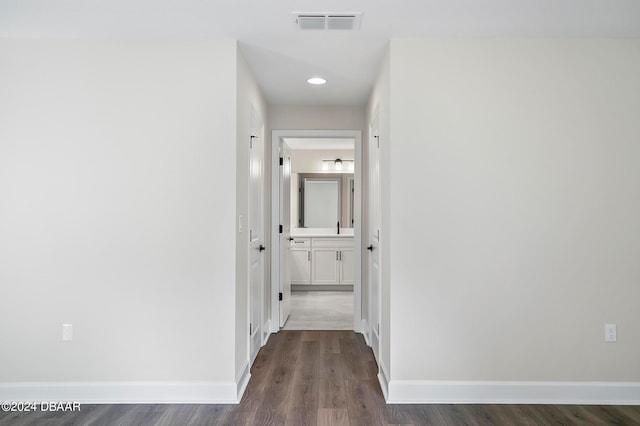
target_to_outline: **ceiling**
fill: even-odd
[[[391,37],[640,37],[640,0],[289,0],[0,0],[0,37],[221,37],[238,39],[241,50],[252,69],[268,101],[273,104],[308,105],[363,105],[368,98],[385,48]],[[360,31],[299,31],[291,12],[363,12]],[[309,86],[305,79],[319,74],[329,80],[325,86]]]

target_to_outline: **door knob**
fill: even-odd
[[[261,244],[259,247],[259,251],[261,252],[265,250],[266,249],[264,245]]]
[[[371,251],[371,253],[374,249],[374,246],[373,245],[369,245],[367,248],[367,250]]]

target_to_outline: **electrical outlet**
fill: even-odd
[[[615,324],[605,324],[605,342],[609,343],[613,343],[617,342],[617,325]]]
[[[65,341],[72,341],[73,339],[73,325],[71,324],[63,324],[62,327],[62,340]]]

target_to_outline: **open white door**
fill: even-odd
[[[283,327],[290,314],[291,308],[291,270],[290,263],[291,255],[290,248],[291,234],[290,221],[291,195],[290,191],[291,179],[291,158],[285,143],[281,140],[280,145],[280,224],[281,228],[280,239],[280,298],[280,311],[279,326]]]
[[[264,253],[265,249],[264,230],[264,150],[263,125],[252,110],[251,117],[251,129],[249,157],[250,164],[249,201],[249,279],[249,308],[250,362],[253,363],[261,346],[262,326],[263,321],[262,314],[264,279]]]
[[[376,108],[369,129],[369,164],[369,187],[368,191],[369,225],[366,235],[369,255],[369,312],[370,336],[370,343],[376,359],[380,365],[379,357],[381,297],[380,292],[380,225],[381,215],[380,192],[380,143],[378,117],[378,113]]]

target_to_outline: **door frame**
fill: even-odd
[[[263,254],[261,270],[259,271],[262,281],[258,295],[254,294],[252,290],[251,257],[252,244],[249,238],[248,243],[247,268],[247,323],[249,327],[247,350],[248,353],[249,365],[252,365],[262,345],[264,345],[264,337],[267,331],[265,329],[265,316],[264,307],[266,295],[265,287],[267,282],[266,267],[268,261]],[[260,220],[262,227],[262,234],[263,244],[266,244],[267,230],[267,224],[265,218],[265,213],[267,209],[267,203],[268,199],[265,195],[266,181],[267,176],[266,171],[266,163],[265,152],[267,148],[266,143],[264,121],[253,105],[250,105],[249,122],[249,146],[248,159],[249,163],[248,172],[248,181],[249,189],[247,192],[247,233],[250,233],[254,224],[252,223],[253,209],[257,206],[253,206],[251,198],[252,193],[251,190],[251,164],[253,144],[253,138],[256,137],[262,145],[262,152],[260,157],[262,160],[261,205],[257,207],[260,209]],[[253,342],[252,338],[251,319],[253,304],[255,301],[259,302],[259,311],[258,315],[260,338],[257,349],[252,346]],[[255,348],[255,355],[251,352]]]
[[[374,165],[371,161],[374,141],[377,142],[377,160],[378,174],[381,160],[380,155],[380,136],[379,109],[376,104],[368,124],[367,159],[368,171],[367,202],[368,216],[367,227],[365,231],[366,239],[365,246],[373,245],[378,257],[378,267],[376,292],[372,287],[373,278],[373,252],[367,256],[366,266],[368,274],[368,322],[365,334],[368,344],[372,347],[377,364],[381,367],[380,352],[382,337],[382,314],[381,263],[381,254],[380,233],[382,212],[381,207],[381,183],[379,173],[377,180],[377,187],[374,187],[371,175]],[[375,241],[372,237],[373,217],[377,219],[378,235]],[[371,206],[372,200],[377,200],[377,205]],[[377,191],[376,197],[373,196],[373,191]],[[373,317],[374,311],[378,317]]]
[[[280,202],[280,192],[279,183],[280,167],[279,163],[280,147],[283,138],[354,138],[354,185],[355,189],[354,200],[354,280],[353,291],[354,297],[353,330],[357,332],[362,332],[362,285],[361,281],[362,247],[362,130],[272,130],[271,141],[271,245],[271,298],[272,302],[271,315],[271,333],[280,331],[279,322],[279,299],[278,294],[280,290],[280,238],[279,234]]]

